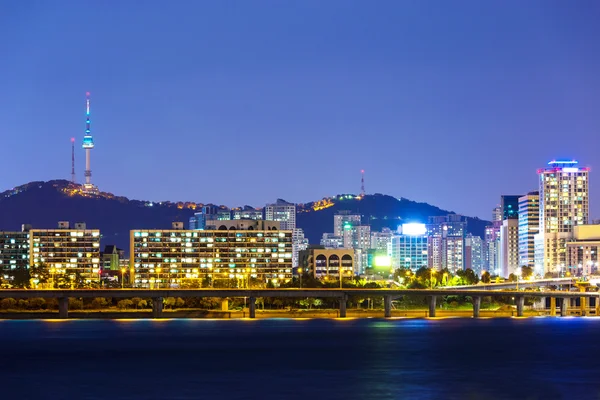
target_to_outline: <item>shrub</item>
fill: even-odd
[[[69,298],[69,309],[83,309],[83,301],[77,298]]]
[[[6,310],[10,309],[14,309],[17,303],[17,302],[15,299],[11,298],[5,298],[0,301],[0,306],[1,308]]]
[[[97,309],[101,309],[106,307],[108,303],[107,302],[105,298],[94,298],[92,302],[92,308]]]
[[[133,301],[128,299],[123,299],[125,300],[121,300],[117,303],[117,307],[120,309],[127,309],[132,307],[133,305]]]
[[[19,299],[18,302],[18,308],[21,309],[28,309],[29,307],[29,301],[25,299]]]
[[[29,305],[30,309],[36,310],[41,309],[45,306],[46,302],[45,299],[41,298],[31,298],[29,301]]]
[[[175,302],[175,307],[180,308],[184,307],[185,303],[185,301],[181,298],[177,298]]]

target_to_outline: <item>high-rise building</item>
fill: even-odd
[[[332,233],[323,233],[322,237],[320,241],[320,245],[324,247],[326,249],[331,249],[344,248],[344,238],[339,236],[334,236],[334,234]]]
[[[296,228],[296,205],[285,201],[280,199],[278,199],[275,204],[270,204],[266,206],[265,211],[265,219],[268,221],[279,221],[281,225],[281,230],[292,230]]]
[[[512,219],[518,219],[519,199],[522,195],[501,195],[501,220]]]
[[[309,244],[308,240],[305,236],[303,230],[299,228],[295,228],[292,232],[292,249],[293,247],[292,256],[292,262],[293,268],[298,267],[299,257],[299,252],[308,248]]]
[[[481,237],[467,234],[465,241],[465,269],[470,269],[474,271],[479,277],[483,271],[485,258],[484,255],[484,243]]]
[[[189,230],[201,230],[205,229],[207,220],[214,220],[218,219],[217,214],[218,208],[215,206],[209,205],[207,206],[203,206],[200,211],[195,213],[194,216],[190,217],[189,222]]]
[[[539,231],[539,192],[535,191],[519,198],[519,209],[518,213],[519,227],[519,265],[535,268],[535,244],[534,240],[535,236]],[[543,275],[543,271],[536,271],[537,274]]]
[[[511,274],[517,271],[519,267],[518,218],[519,199],[522,195],[501,195],[501,203],[502,223],[500,229],[499,266],[502,276],[507,277]]]
[[[492,222],[498,221],[502,221],[503,219],[503,210],[500,204],[492,210]]]
[[[446,268],[452,273],[464,269],[465,255],[464,257],[466,230],[466,219],[460,215],[452,214],[445,216],[440,216],[430,217],[427,227],[428,241],[428,249],[429,267],[437,270],[441,270]]]
[[[345,226],[361,225],[361,215],[357,214],[354,214],[349,211],[338,211],[334,216],[334,233],[333,231],[334,236],[343,237],[344,231]]]
[[[380,232],[371,232],[371,241],[370,248],[376,251],[377,254],[387,254],[388,247],[392,237],[394,234],[389,228],[385,228]]]
[[[20,232],[0,232],[0,272],[4,273],[10,276],[12,271],[16,269],[27,268],[29,267],[29,250],[30,240],[28,229],[24,229]]]
[[[536,237],[539,247],[543,247],[543,273],[564,273],[568,265],[566,243],[572,239],[574,227],[587,224],[589,219],[589,168],[578,167],[578,162],[573,160],[555,160],[548,163],[548,167],[538,170],[539,179],[540,213],[540,229]],[[542,261],[537,258],[536,263]]]
[[[136,230],[130,231],[130,267],[135,269],[134,281],[136,287],[149,288],[184,287],[188,285],[200,285],[218,280],[236,281],[238,287],[248,287],[252,281],[259,285],[272,284],[276,286],[291,279],[292,273],[292,231],[281,231],[278,222],[247,220],[212,221],[207,225],[218,224],[217,230],[186,230],[180,229]]]
[[[357,269],[355,273],[359,274],[364,272],[368,264],[368,253],[371,243],[371,234],[369,225],[352,225],[347,221],[344,226],[343,237],[344,248],[351,248],[355,250],[355,266]]]
[[[500,234],[502,223],[501,219],[500,221],[494,221],[492,224],[485,227],[485,239],[484,237],[485,256],[484,269],[492,275],[500,276],[500,263],[499,259],[500,255]]]
[[[510,275],[515,273],[520,266],[519,263],[519,252],[518,219],[512,218],[502,220],[502,224],[500,230],[499,265],[500,272],[501,276],[508,278]]]
[[[411,224],[403,224],[400,230],[401,233],[393,236],[389,245],[388,250],[392,263],[392,267],[395,269],[401,268],[408,269],[415,271],[423,267],[428,268],[428,243],[427,228],[425,224],[409,223]]]

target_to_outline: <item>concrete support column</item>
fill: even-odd
[[[580,300],[580,308],[581,316],[586,316],[587,314],[587,301],[586,297],[581,297]]]
[[[524,297],[522,296],[517,296],[515,300],[516,300],[517,311],[517,315],[518,317],[522,317],[524,314]]]
[[[254,297],[249,297],[249,318],[256,318],[256,298]]]
[[[435,317],[436,315],[436,296],[430,296],[428,297],[429,309],[429,317]]]
[[[570,301],[570,299],[566,297],[563,297],[561,303],[561,311],[560,313],[563,317],[568,315],[568,309]]]
[[[152,298],[152,308],[153,318],[160,318],[162,317],[163,305],[163,299],[162,297],[158,297],[156,298]]]
[[[347,298],[345,294],[339,301],[340,302],[339,313],[339,317],[342,318],[346,318],[347,314],[346,310],[347,304]]]
[[[481,296],[475,296],[472,298],[473,310],[473,317],[475,318],[479,318],[480,314],[481,298]]]
[[[550,316],[556,316],[556,299],[555,297],[551,297],[550,300]]]
[[[596,297],[595,300],[595,315],[598,316],[600,315],[600,297]]]
[[[228,311],[228,306],[229,302],[228,298],[223,298],[221,301],[221,311]]]
[[[58,298],[59,312],[59,318],[62,319],[67,319],[68,317],[68,298],[66,297],[61,297],[63,298]]]
[[[389,318],[391,317],[392,299],[391,295],[388,295],[384,296],[384,316],[385,318]]]

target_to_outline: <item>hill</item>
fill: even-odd
[[[85,222],[89,228],[101,229],[103,245],[114,244],[128,251],[129,243],[129,230],[136,229],[170,228],[173,221],[182,221],[187,228],[189,219],[199,207],[203,207],[203,203],[165,201],[156,203],[147,201],[133,200],[103,192],[93,195],[83,193],[80,186],[65,180],[56,180],[45,182],[32,182],[4,192],[0,194],[0,230],[20,230],[22,224],[30,224],[36,228],[55,228],[58,221]],[[341,209],[363,214],[363,223],[370,223],[374,231],[386,227],[394,229],[400,224],[406,222],[426,222],[428,216],[449,214],[449,212],[425,203],[418,203],[403,198],[399,199],[381,194],[362,197],[351,195],[341,195],[298,206],[297,226],[302,228],[311,243],[318,243],[323,232],[333,232],[333,215]],[[482,236],[487,222],[476,218],[468,218],[468,230],[473,234]]]

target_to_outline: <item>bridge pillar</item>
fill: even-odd
[[[256,318],[256,298],[254,297],[249,297],[249,318]]]
[[[563,297],[561,302],[561,306],[560,315],[564,317],[568,315],[568,309],[570,301],[570,299],[566,297]]]
[[[474,296],[473,298],[472,296],[473,312],[473,317],[475,318],[479,318],[480,314],[481,298],[481,296]]]
[[[550,316],[556,316],[556,299],[555,297],[551,297],[550,300]]]
[[[229,298],[223,298],[221,301],[221,311],[228,311]]]
[[[59,318],[62,319],[67,319],[68,317],[68,298],[66,297],[60,297],[62,298],[58,298],[59,312]]]
[[[384,296],[384,316],[385,318],[389,318],[393,315],[391,315],[392,301],[392,297],[391,295],[388,295]]]
[[[596,297],[595,300],[595,315],[598,316],[600,315],[600,297]]]
[[[347,306],[347,298],[345,294],[339,301],[340,306],[339,307],[339,318],[346,318],[347,314],[346,310]]]
[[[519,317],[523,317],[524,313],[524,297],[522,296],[517,296],[515,300],[516,300],[517,312],[517,316]]]
[[[429,317],[435,317],[436,315],[436,296],[430,296],[428,297],[429,309]]]
[[[162,297],[158,297],[156,298],[152,298],[152,310],[153,318],[160,318],[162,317],[163,305],[163,299]]]
[[[586,316],[587,312],[587,302],[585,297],[581,297],[580,300],[580,308],[581,316]]]

